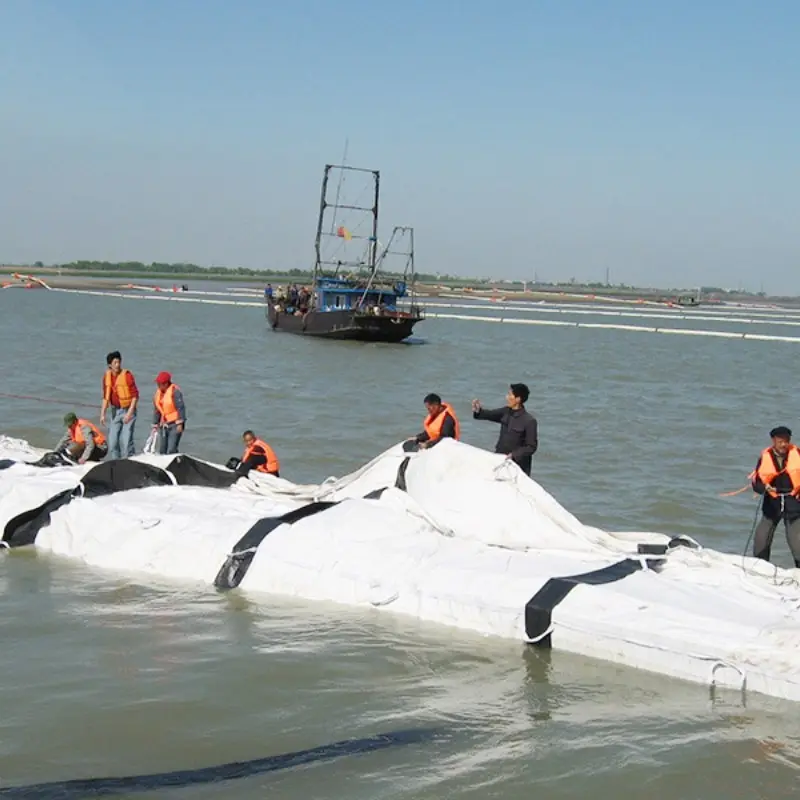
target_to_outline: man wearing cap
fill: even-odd
[[[67,429],[65,434],[56,446],[55,452],[64,454],[81,464],[91,461],[101,461],[108,453],[107,441],[104,435],[94,424],[87,420],[79,418],[72,412],[64,416],[64,424]]]
[[[178,446],[183,433],[186,420],[186,411],[183,396],[179,386],[172,382],[172,375],[168,372],[162,370],[155,379],[157,386],[153,401],[154,410],[153,415],[153,428],[158,430],[158,437],[157,452],[161,454],[174,454],[178,452]]]
[[[754,491],[764,496],[762,507],[763,517],[754,531],[753,557],[769,561],[774,534],[780,522],[784,522],[787,540],[796,567],[800,568],[800,451],[791,441],[792,431],[784,426],[779,426],[769,431],[773,443],[762,452],[751,478]]]
[[[529,389],[525,384],[515,383],[510,385],[506,398],[506,406],[491,410],[483,408],[479,400],[472,400],[473,419],[487,420],[499,423],[501,427],[500,434],[495,449],[496,453],[505,454],[507,458],[512,460],[530,477],[533,456],[538,448],[538,424],[536,418],[527,411],[524,405],[529,396]]]

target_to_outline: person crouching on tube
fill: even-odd
[[[460,439],[460,427],[458,419],[451,405],[443,402],[439,394],[431,393],[425,397],[423,401],[428,413],[423,422],[423,431],[415,436],[406,440],[403,449],[407,452],[414,450],[415,448],[426,449],[434,446],[444,438]]]
[[[261,473],[280,477],[279,470],[279,460],[270,446],[262,440],[256,437],[252,430],[248,430],[243,433],[242,438],[245,448],[241,460],[233,458],[228,461],[227,466],[241,475],[247,475],[249,471],[254,470]]]
[[[64,416],[64,424],[67,430],[55,448],[55,452],[65,454],[74,461],[83,464],[89,461],[98,462],[105,458],[108,452],[107,440],[98,427],[88,420],[80,418],[75,414],[71,412]]]
[[[800,568],[800,451],[791,441],[792,431],[784,426],[778,426],[770,431],[772,445],[762,451],[755,469],[751,476],[753,491],[763,495],[762,517],[754,533],[753,557],[769,561],[774,534],[780,522],[784,522],[787,540],[796,567]]]

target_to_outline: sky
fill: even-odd
[[[380,239],[384,241],[395,224],[415,227],[417,267],[422,272],[545,280],[605,281],[651,286],[720,286],[800,294],[800,3],[792,0],[513,0],[493,4],[476,0],[116,0],[1,0],[0,10],[0,263],[61,263],[79,259],[177,262],[275,269],[312,267],[321,176],[325,163],[339,163],[347,140],[349,164],[381,170]]]

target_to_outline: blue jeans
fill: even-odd
[[[182,431],[178,431],[176,423],[170,423],[159,428],[157,448],[157,452],[162,455],[169,454],[177,454],[180,440],[182,436]]]
[[[115,459],[129,457],[135,455],[134,438],[134,433],[136,418],[136,411],[129,423],[122,422],[128,410],[110,406],[107,410],[108,432],[108,453],[109,459]]]

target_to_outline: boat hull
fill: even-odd
[[[318,312],[313,310],[302,316],[294,315],[279,311],[274,304],[268,302],[266,312],[267,321],[273,330],[327,339],[393,343],[399,343],[411,336],[415,325],[422,318],[418,315],[406,314],[367,315],[355,313],[349,310]]]

